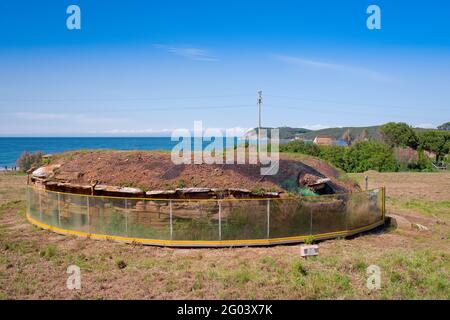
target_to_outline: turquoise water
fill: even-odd
[[[103,137],[61,138],[51,137],[45,138],[41,137],[31,138],[25,138],[20,137],[16,138],[0,138],[0,168],[14,166],[16,161],[24,151],[32,152],[41,151],[47,154],[59,153],[64,151],[84,149],[103,149],[126,150],[171,150],[178,142],[176,141],[172,142],[170,137]],[[204,147],[211,142],[203,142]]]

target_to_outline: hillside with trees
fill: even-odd
[[[381,126],[365,128],[340,128],[336,131],[336,128],[313,131],[304,134],[317,136],[319,131],[324,135],[328,135],[349,142],[347,147],[318,145],[308,142],[296,140],[281,146],[280,151],[285,152],[303,153],[321,158],[348,172],[363,172],[368,170],[387,171],[432,171],[438,167],[445,168],[449,165],[450,139],[450,131],[446,130],[420,129],[412,127],[405,123],[398,123],[390,122]]]

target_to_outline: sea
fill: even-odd
[[[53,154],[73,150],[100,149],[123,150],[171,150],[180,141],[171,141],[171,137],[0,137],[0,170],[4,170],[5,166],[9,168],[16,165],[16,161],[24,151],[33,152],[41,151],[45,154]],[[233,142],[224,138],[223,145],[231,145]],[[201,141],[202,149],[212,141]],[[194,142],[192,138],[192,150],[194,150]],[[237,144],[237,138],[233,141]]]

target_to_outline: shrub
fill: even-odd
[[[289,152],[300,153],[313,156],[319,156],[321,151],[319,147],[315,144],[310,142],[307,142],[296,140],[292,141],[288,143],[280,146],[280,152]]]
[[[345,155],[348,149],[344,147],[340,146],[321,146],[320,149],[320,158],[321,158],[334,165],[335,166],[342,168],[340,169],[345,169]]]
[[[30,153],[26,151],[22,153],[22,154],[16,162],[17,166],[19,167],[21,171],[25,172],[32,168],[33,167],[38,167],[42,165],[43,163],[43,153],[41,152]]]
[[[316,156],[347,172],[363,172],[368,170],[387,171],[397,171],[397,164],[392,149],[386,145],[372,140],[367,141],[361,141],[356,143],[350,147],[334,146],[318,146],[314,144],[306,143],[299,141],[293,141],[279,149],[282,152],[296,152]]]
[[[351,148],[347,149],[344,160],[344,170],[348,172],[363,172],[368,170],[387,171],[397,171],[397,164],[392,150],[387,145],[373,141],[365,141],[363,142],[359,142],[352,146]]]

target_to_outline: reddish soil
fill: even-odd
[[[225,189],[230,188],[243,188],[251,190],[278,191],[285,191],[287,184],[295,184],[301,171],[325,178],[330,178],[332,187],[338,192],[351,192],[361,190],[357,184],[335,168],[323,161],[311,157],[280,154],[280,167],[277,175],[267,176],[261,176],[259,164],[223,165],[194,164],[184,165],[175,165],[171,160],[170,153],[166,152],[144,151],[85,151],[81,152],[72,152],[59,155],[52,160],[52,164],[62,164],[56,171],[55,179],[78,184],[88,184],[95,180],[102,184],[143,188],[145,190],[158,190],[193,187],[201,187]]]

